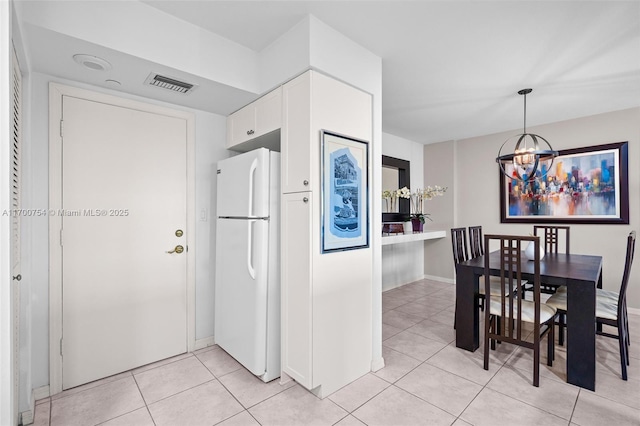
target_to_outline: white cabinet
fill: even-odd
[[[283,125],[281,133],[281,148],[282,158],[281,181],[283,193],[306,191],[311,190],[317,179],[317,168],[312,167],[317,161],[317,149],[311,149],[316,147],[311,138],[311,72],[307,72],[283,85],[282,92],[283,109],[282,118]]]
[[[281,205],[281,218],[282,222],[281,243],[281,256],[288,260],[282,264],[281,273],[281,281],[287,285],[282,288],[281,319],[284,326],[281,334],[282,344],[282,364],[283,372],[290,376],[303,386],[309,389],[313,388],[312,371],[312,288],[311,269],[312,217],[313,205],[311,193],[307,192],[282,194]]]
[[[281,183],[282,188],[281,211],[281,270],[282,360],[283,372],[320,397],[326,396],[371,371],[373,255],[371,247],[355,250],[321,253],[322,230],[321,151],[320,131],[325,130],[372,142],[372,102],[371,95],[316,71],[309,71],[283,85],[283,126],[281,130]],[[372,181],[370,157],[368,180]],[[371,212],[371,199],[367,208]]]
[[[282,88],[280,87],[272,91],[227,117],[227,141],[226,148],[233,149],[239,145],[250,140],[264,135],[280,128],[282,124]]]

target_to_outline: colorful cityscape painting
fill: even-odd
[[[604,146],[562,151],[551,165],[541,164],[532,179],[524,175],[524,179],[504,178],[503,198],[503,222],[516,221],[508,219],[529,219],[526,221],[540,221],[546,219],[559,222],[620,220],[624,209],[628,209],[628,185],[621,184],[621,177],[627,178],[625,168],[622,172],[620,147],[617,145],[606,149],[596,149]],[[626,166],[626,143],[625,147],[624,164]],[[507,173],[514,173],[513,169],[507,169]]]

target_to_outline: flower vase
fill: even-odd
[[[534,242],[530,242],[528,246],[526,247],[525,252],[525,257],[530,260],[535,260],[535,246]],[[540,261],[545,255],[545,253],[544,246],[540,245],[539,247],[540,255]]]
[[[414,217],[412,219],[411,217],[412,229],[414,233],[419,232],[423,232],[423,222],[419,219],[421,218]]]

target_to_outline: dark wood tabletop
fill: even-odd
[[[596,288],[602,288],[602,267],[603,261],[601,256],[559,253],[546,255],[540,262],[541,281],[550,284],[567,286],[567,296],[568,310],[571,319],[567,323],[567,382],[595,391],[595,300]],[[458,264],[456,268],[456,346],[473,352],[479,347],[479,315],[477,302],[479,283],[479,277],[484,274],[484,256],[481,256]],[[491,275],[500,275],[499,252],[489,253]],[[534,263],[525,258],[523,252],[522,257],[523,266],[522,270],[524,279],[533,274]]]

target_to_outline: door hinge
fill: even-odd
[[[64,127],[63,124],[63,120],[60,120],[60,137],[63,137],[63,131]]]
[[[60,355],[63,356],[63,340],[61,337],[60,342]]]

